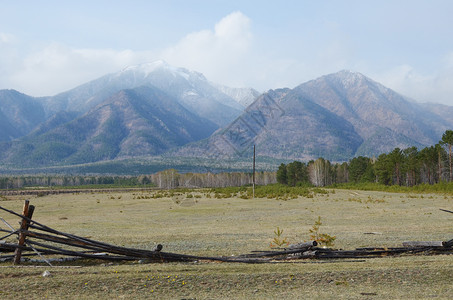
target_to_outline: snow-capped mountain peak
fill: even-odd
[[[134,65],[128,66],[119,72],[117,76],[121,76],[127,74],[132,73],[136,75],[140,74],[145,78],[151,74],[155,72],[163,71],[171,74],[175,77],[182,77],[187,80],[190,80],[190,78],[196,78],[200,80],[206,80],[203,74],[183,68],[170,65],[166,61],[162,60],[155,60],[157,61],[150,62]]]
[[[223,93],[205,78],[203,74],[180,67],[175,67],[162,60],[129,66],[115,73],[109,74],[68,91],[50,98],[46,102],[46,109],[50,115],[62,110],[69,110],[84,113],[115,93],[125,89],[132,89],[143,86],[156,87],[175,99],[188,110],[215,123],[220,127],[226,125],[237,117],[244,108],[237,100]]]
[[[148,76],[151,73],[157,70],[162,69],[170,69],[172,68],[169,64],[163,60],[157,60],[157,61],[145,63],[134,65],[128,66],[119,72],[119,76],[120,75],[127,73],[140,73],[144,75],[144,77]]]
[[[358,85],[365,80],[367,80],[367,77],[362,74],[358,72],[354,72],[349,70],[342,70],[335,74],[335,75],[339,80],[340,79],[341,83],[345,88],[349,88]],[[333,75],[334,75],[334,74],[330,74]]]

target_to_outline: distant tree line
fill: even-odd
[[[0,189],[18,189],[28,187],[69,187],[74,186],[97,185],[130,186],[142,186],[147,184],[151,184],[151,177],[146,175],[134,176],[78,176],[44,175],[38,176],[0,176]]]
[[[376,158],[370,158],[361,156],[353,158],[348,162],[334,164],[322,158],[306,163],[295,161],[288,164],[281,164],[277,172],[277,183],[286,184],[291,186],[309,184],[317,186],[324,186],[337,183],[346,183],[375,182],[387,185],[399,185],[412,186],[423,183],[428,184],[434,184],[443,181],[447,181],[451,182],[453,179],[452,168],[452,156],[453,134],[453,130],[447,130],[443,135],[441,141],[436,145],[424,148],[419,151],[416,147],[412,147],[405,149],[396,148],[389,153],[380,155]]]
[[[169,169],[151,175],[151,180],[153,184],[160,188],[168,189],[175,188],[192,188],[215,187],[224,187],[249,185],[253,183],[253,178],[252,173],[241,172],[203,173],[179,173],[174,169]],[[258,185],[265,185],[273,183],[276,183],[276,172],[256,172],[255,177],[255,183]]]
[[[87,186],[98,186],[131,187],[155,186],[161,188],[169,189],[174,188],[190,188],[219,187],[240,186],[252,184],[252,173],[238,172],[208,173],[179,173],[174,169],[169,169],[149,175],[131,176],[63,176],[59,175],[47,176],[0,176],[0,189],[18,189],[30,187],[64,187]],[[276,172],[257,172],[255,182],[259,185],[264,185],[276,183]]]

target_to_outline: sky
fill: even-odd
[[[0,0],[0,89],[14,89],[32,96],[51,96],[107,74],[119,71],[128,66],[165,59],[171,65],[201,72],[211,81],[233,87],[252,87],[261,92],[276,88],[293,87],[318,77],[345,69],[361,73],[408,97],[420,102],[433,102],[453,105],[453,1],[449,0],[302,0],[296,1],[238,0],[123,0],[79,0],[75,1],[47,0]]]

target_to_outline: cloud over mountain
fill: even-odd
[[[38,15],[33,13],[40,5],[32,3],[27,10],[17,9],[18,4],[11,2],[2,6],[3,17],[0,21],[0,89],[15,89],[33,96],[50,96],[126,66],[163,59],[171,64],[199,71],[215,82],[238,87],[253,87],[261,91],[285,87],[294,87],[301,82],[343,69],[360,70],[398,92],[421,101],[452,104],[453,83],[452,42],[444,36],[451,36],[451,18],[446,12],[451,11],[451,4],[444,2],[435,6],[426,3],[396,4],[389,10],[376,3],[369,2],[354,6],[354,11],[341,3],[326,5],[321,2],[295,2],[290,5],[279,7],[272,3],[252,4],[248,1],[234,4],[202,4],[174,3],[170,1],[157,6],[151,2],[142,2],[138,5],[112,2],[107,12],[101,3],[94,2],[84,5],[77,2],[49,7]],[[36,20],[31,27],[26,28],[24,20]],[[426,11],[437,11],[428,17]],[[70,5],[70,10],[62,9]]]
[[[239,70],[250,58],[250,50],[253,38],[250,26],[251,20],[241,12],[235,12],[226,16],[215,25],[214,30],[203,30],[191,33],[186,36],[174,46],[163,51],[162,57],[173,64],[183,66],[187,68],[200,70],[212,80],[226,84],[236,86],[244,86],[246,82],[239,82],[234,80],[230,75]],[[236,77],[240,79],[242,75],[238,73]]]

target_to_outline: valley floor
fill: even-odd
[[[151,249],[158,243],[165,245],[163,251],[199,255],[234,255],[248,253],[255,250],[268,250],[276,228],[284,229],[282,236],[293,243],[308,240],[315,221],[321,216],[320,232],[336,236],[334,248],[353,249],[360,247],[395,247],[408,240],[417,241],[449,240],[453,238],[453,215],[440,211],[439,207],[452,210],[453,196],[440,194],[415,194],[338,190],[331,190],[327,193],[287,200],[266,199],[217,198],[208,190],[194,190],[155,199],[158,191],[136,192],[99,192],[88,194],[78,193],[29,198],[36,209],[33,219],[56,229],[122,246]],[[67,299],[138,299],[155,298],[178,299],[263,299],[280,298],[351,299],[424,299],[429,298],[448,299],[453,297],[453,255],[420,255],[366,259],[336,260],[299,260],[289,263],[251,264],[223,263],[169,263],[163,264],[115,263],[81,260],[51,268],[42,263],[26,262],[20,267],[13,267],[10,262],[0,263],[0,298]],[[0,201],[0,206],[21,212],[24,196],[7,196]],[[0,213],[8,223],[16,225],[18,220]],[[41,277],[45,269],[51,273],[51,277]]]

